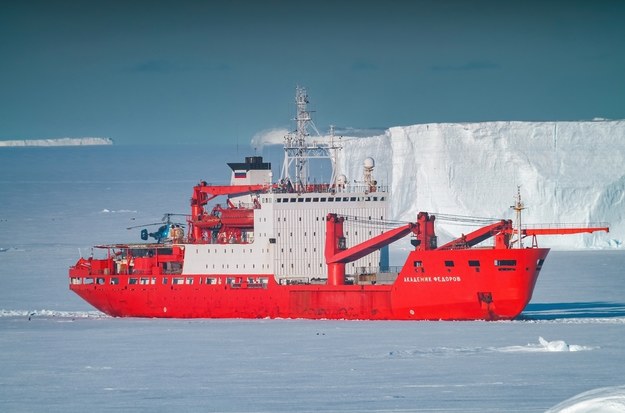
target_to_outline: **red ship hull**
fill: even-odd
[[[297,130],[284,138],[284,160],[280,180],[274,181],[270,163],[257,156],[246,157],[244,162],[228,163],[231,173],[230,185],[211,185],[203,180],[193,187],[185,235],[184,225],[171,222],[172,213],[165,214],[162,223],[142,225],[141,239],[155,238],[155,243],[102,245],[98,251],[106,250],[106,258],[81,258],[69,271],[69,288],[98,309],[111,316],[126,317],[209,318],[292,318],[380,320],[486,320],[513,319],[519,315],[530,301],[538,275],[549,250],[537,247],[537,235],[584,233],[608,230],[607,225],[571,227],[550,226],[533,228],[521,225],[521,212],[524,208],[518,188],[515,206],[517,226],[513,227],[512,221],[419,212],[415,222],[401,223],[388,220],[388,188],[374,179],[375,160],[369,156],[363,160],[362,180],[350,179],[336,170],[336,162],[343,144],[332,135],[319,142],[307,142],[310,113],[305,109],[308,101],[305,89],[298,87],[296,92]],[[375,269],[388,264],[383,248],[409,234],[413,248],[400,271],[384,272]],[[436,219],[471,225],[486,225],[439,246],[435,228]],[[331,169],[330,181],[318,184],[309,174],[308,160],[326,159]],[[531,248],[524,248],[523,240],[531,236]],[[158,231],[150,233],[145,226],[159,225]],[[223,204],[210,204],[217,196],[225,200]],[[491,238],[492,247],[480,247]]]
[[[387,320],[486,320],[513,319],[521,313],[530,300],[543,261],[550,250],[541,248],[526,249],[472,249],[448,251],[412,251],[393,284],[379,285],[370,282],[353,285],[278,285],[272,275],[251,277],[247,275],[169,275],[145,273],[141,275],[109,275],[103,273],[94,277],[93,271],[78,265],[70,269],[70,288],[93,306],[111,316],[186,318],[281,318]],[[215,284],[207,284],[208,277]]]

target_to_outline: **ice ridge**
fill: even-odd
[[[37,139],[11,140],[0,140],[0,147],[45,147],[68,146],[83,146],[106,145],[112,145],[114,140],[104,137],[87,137],[75,138],[65,137],[63,138]]]
[[[362,161],[371,155],[375,160],[374,179],[390,187],[392,198],[390,218],[405,221],[413,221],[419,211],[470,216],[513,219],[514,215],[510,208],[519,185],[527,209],[524,213],[524,224],[568,224],[606,222],[610,224],[610,233],[542,237],[540,245],[562,249],[595,248],[622,248],[625,235],[625,120],[596,120],[573,122],[530,122],[510,121],[471,123],[437,123],[392,127],[383,134],[367,137],[342,137],[344,149],[338,153],[338,172],[347,175],[349,183],[362,178]],[[455,238],[476,228],[439,221],[439,238]]]

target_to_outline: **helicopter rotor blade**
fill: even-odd
[[[165,222],[169,222],[171,217],[174,216],[186,216],[186,214],[174,213],[165,213],[163,216],[162,221]]]
[[[128,227],[126,229],[128,230],[138,228],[146,227],[156,225],[162,225],[162,222],[159,222],[155,223],[145,224]]]

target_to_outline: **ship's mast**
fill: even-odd
[[[305,155],[306,139],[309,135],[308,130],[308,125],[313,125],[311,115],[307,109],[307,105],[309,102],[308,97],[304,88],[298,87],[296,89],[296,102],[297,112],[296,121],[295,144],[298,149],[295,161],[295,181],[297,186],[300,187],[307,183],[308,173],[307,157]]]
[[[329,144],[315,142],[311,144],[307,144],[307,139],[310,135],[309,131],[309,127],[313,129],[317,136],[321,136],[312,121],[311,112],[306,108],[309,102],[305,87],[296,87],[296,130],[285,137],[284,144],[285,156],[281,176],[282,180],[293,181],[296,190],[300,191],[304,191],[308,183],[308,160],[312,158],[325,158],[331,160],[332,171],[332,175],[330,184],[334,184],[335,176],[336,151],[343,147],[339,144],[335,143],[332,128],[332,136]]]
[[[522,214],[522,210],[526,209],[521,199],[520,186],[517,186],[517,195],[515,198],[515,205],[510,207],[515,210],[516,214],[517,229],[518,245],[519,249],[523,248],[522,239],[522,217],[521,219]]]

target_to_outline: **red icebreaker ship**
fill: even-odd
[[[99,245],[100,257],[81,258],[69,271],[69,288],[100,311],[118,317],[361,319],[366,320],[484,320],[512,319],[518,316],[530,301],[537,278],[549,249],[537,247],[536,236],[608,230],[607,225],[527,228],[520,223],[522,206],[520,194],[514,207],[517,213],[516,228],[509,219],[496,221],[439,247],[435,230],[435,215],[421,211],[414,222],[392,227],[387,219],[388,192],[373,179],[374,160],[365,158],[363,180],[351,185],[345,176],[335,173],[335,158],[342,145],[331,137],[320,143],[308,143],[308,128],[311,122],[306,91],[298,87],[296,96],[297,112],[297,130],[285,137],[285,158],[279,182],[272,182],[271,165],[258,156],[245,158],[245,162],[228,164],[232,170],[231,185],[216,186],[202,182],[193,188],[186,235],[182,226],[171,222],[169,213],[165,223],[154,233],[143,230],[140,236],[145,242],[151,235],[157,242],[149,243]],[[413,250],[409,252],[403,267],[395,269],[388,265],[388,244],[408,235],[412,237]],[[332,175],[328,183],[319,184],[308,177],[309,163],[313,158],[325,158],[332,164]],[[531,247],[524,247],[522,240],[531,236]],[[482,246],[490,238],[492,246]]]

